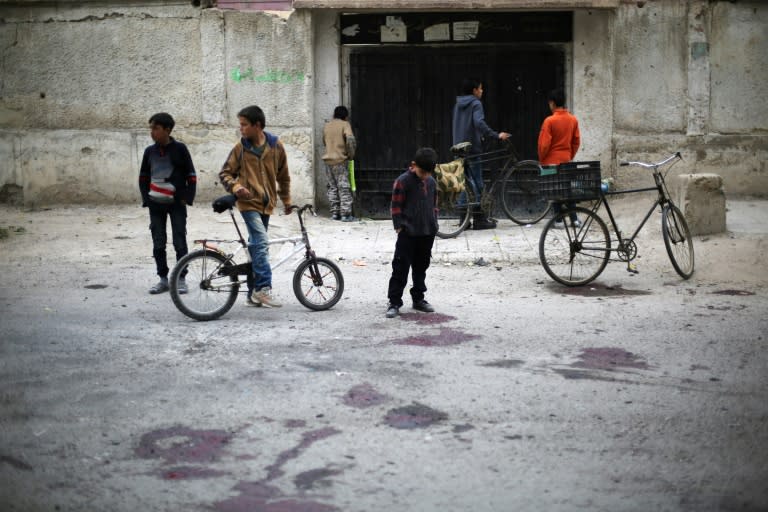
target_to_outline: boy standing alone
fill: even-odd
[[[352,214],[353,199],[349,179],[349,161],[355,158],[356,142],[350,123],[348,121],[348,109],[344,106],[337,106],[334,111],[334,119],[326,123],[323,130],[323,142],[326,149],[322,157],[326,167],[326,175],[328,182],[328,197],[332,219],[350,222],[355,220]]]
[[[196,191],[196,173],[189,151],[184,144],[175,140],[170,134],[175,125],[174,119],[168,113],[158,113],[149,118],[150,136],[155,143],[145,149],[139,173],[139,187],[142,198],[142,206],[149,209],[150,223],[153,245],[153,255],[160,280],[149,290],[149,294],[158,294],[169,290],[168,277],[169,270],[166,251],[167,239],[167,218],[171,220],[172,239],[177,261],[187,254],[186,230],[187,206],[193,204]],[[179,293],[186,293],[188,289],[183,275],[178,283]]]
[[[257,106],[248,106],[238,113],[241,139],[231,151],[219,174],[222,185],[237,197],[237,206],[246,224],[249,235],[248,247],[251,258],[254,276],[253,289],[249,288],[248,301],[250,305],[269,307],[280,307],[281,305],[272,295],[272,273],[268,258],[268,243],[267,230],[270,216],[277,205],[278,195],[283,204],[286,216],[291,214],[290,178],[284,146],[275,135],[265,131],[265,117],[263,111]]]
[[[435,308],[423,298],[427,289],[425,282],[426,272],[430,264],[431,251],[438,228],[437,215],[437,188],[433,173],[437,160],[437,155],[433,148],[420,148],[415,155],[409,169],[394,181],[391,203],[391,213],[397,240],[392,265],[392,274],[389,282],[388,293],[389,305],[385,317],[394,319],[399,313],[399,309],[403,304],[402,295],[407,284],[409,270],[411,270],[413,285],[410,291],[414,309],[424,312],[433,312]]]

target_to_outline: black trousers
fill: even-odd
[[[424,299],[427,288],[425,283],[426,271],[430,267],[431,253],[434,241],[434,236],[424,236],[412,237],[402,232],[398,234],[392,266],[392,275],[389,281],[388,296],[390,305],[400,308],[403,304],[402,296],[408,281],[409,270],[411,271],[413,285],[409,292],[413,301],[418,302]]]
[[[183,202],[169,205],[150,204],[149,208],[150,218],[150,227],[153,244],[153,256],[155,260],[157,275],[161,277],[167,277],[169,272],[166,250],[167,240],[167,219],[170,218],[173,246],[175,250],[177,261],[188,253],[188,248],[186,238],[186,225],[187,213],[186,206]]]

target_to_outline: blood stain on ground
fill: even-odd
[[[479,335],[468,334],[460,330],[445,328],[441,328],[439,334],[429,335],[421,335],[413,336],[395,341],[396,344],[422,346],[428,347],[437,346],[446,346],[455,345],[480,338]]]
[[[296,476],[293,481],[297,489],[303,490],[307,490],[319,487],[329,487],[332,483],[326,479],[332,476],[338,475],[342,473],[342,469],[322,468],[302,472]]]
[[[211,478],[227,475],[230,473],[222,471],[215,470],[207,468],[190,466],[182,466],[178,467],[175,467],[162,471],[161,475],[163,479],[170,480],[200,479]]]
[[[208,462],[217,460],[225,447],[229,442],[232,436],[229,432],[221,430],[196,430],[181,426],[176,426],[166,429],[162,429],[147,433],[142,436],[138,446],[135,450],[136,455],[142,458],[155,458],[164,459],[166,464],[173,464],[179,462]]]
[[[240,482],[234,488],[240,494],[214,504],[214,509],[220,512],[339,512],[338,508],[313,501],[284,498],[279,488],[260,482]]]
[[[625,368],[648,369],[648,364],[637,355],[619,348],[605,347],[600,347],[596,348],[587,348],[583,350],[579,357],[581,359],[570,366],[582,368],[605,370],[613,370],[619,368]]]
[[[297,419],[286,419],[283,424],[287,428],[302,428],[306,426],[306,422],[305,420]]]
[[[424,325],[436,325],[456,320],[456,317],[439,313],[430,313],[426,314],[420,313],[402,313],[399,315],[402,320],[415,322]]]
[[[388,401],[391,397],[378,392],[371,384],[366,382],[352,387],[343,398],[343,403],[349,407],[364,408],[374,406]]]
[[[501,359],[482,364],[482,366],[486,367],[509,368],[515,368],[519,367],[524,364],[524,360],[512,359]]]
[[[417,403],[412,403],[414,404],[403,407],[392,409],[387,413],[384,419],[385,423],[394,428],[403,429],[426,428],[437,422],[445,421],[449,416],[445,413],[431,408],[425,405]]]
[[[302,436],[301,442],[295,447],[280,453],[275,463],[266,468],[267,472],[266,481],[270,481],[283,475],[282,466],[289,460],[297,458],[300,454],[314,443],[318,441],[340,433],[340,431],[332,427],[327,427],[321,429],[305,432]]]

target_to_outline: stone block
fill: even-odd
[[[678,194],[677,203],[684,215],[691,231],[691,235],[703,235],[724,232],[726,228],[726,203],[722,177],[716,174],[708,173],[700,173],[698,174],[683,174],[678,176]]]

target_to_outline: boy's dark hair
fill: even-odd
[[[467,78],[462,81],[461,88],[461,95],[473,95],[474,89],[479,87],[482,85],[482,81],[476,78]]]
[[[417,150],[413,158],[413,162],[424,171],[429,173],[433,173],[437,162],[437,153],[432,147],[422,147]]]
[[[265,127],[265,117],[264,113],[260,107],[253,105],[244,108],[238,112],[237,116],[245,118],[252,125],[260,124],[261,128],[264,129]]]
[[[548,100],[554,102],[556,107],[565,107],[565,93],[562,88],[558,88],[553,90],[549,93]]]
[[[333,115],[334,119],[340,119],[344,120],[348,118],[349,114],[349,113],[348,109],[344,106],[338,106],[334,109],[334,113]]]
[[[151,116],[149,120],[149,125],[158,125],[171,131],[175,127],[175,122],[173,118],[170,114],[162,112],[163,113],[157,113]]]

